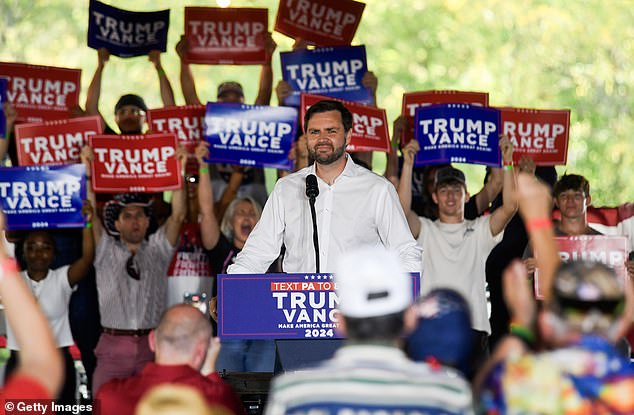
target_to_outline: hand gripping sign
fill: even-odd
[[[266,62],[265,38],[268,28],[268,9],[256,8],[223,8],[201,7],[185,7],[185,34],[188,44],[188,50],[185,58],[188,63],[209,64],[241,64],[245,65],[262,64]]]
[[[15,128],[19,164],[23,166],[36,165],[49,165],[73,163],[80,162],[81,149],[88,143],[88,138],[92,135],[103,133],[103,122],[100,116],[90,116],[86,117],[74,118],[66,120],[48,121],[43,123],[19,124]]]
[[[364,104],[374,103],[371,91],[362,85],[362,78],[367,71],[366,52],[364,46],[351,46],[349,47],[338,47],[320,48],[312,50],[301,50],[293,52],[284,52],[280,54],[283,78],[293,89],[292,95],[285,100],[284,105],[298,107],[300,103],[300,93],[318,94]]]
[[[333,274],[220,274],[218,286],[218,334],[221,339],[288,339],[341,338],[341,334],[337,332],[336,309],[339,303]],[[412,283],[412,298],[416,298],[419,292],[420,273],[411,273]]]
[[[7,230],[13,230],[43,228],[57,228],[82,227],[85,222],[81,212],[86,191],[85,180],[85,169],[82,163],[62,166],[39,166],[0,168],[0,203],[7,218]]]
[[[280,0],[275,25],[275,30],[293,38],[300,38],[311,44],[319,46],[329,46],[350,45],[361,19],[365,4],[360,2],[349,0]]]
[[[417,108],[415,117],[416,137],[420,144],[420,150],[416,156],[415,165],[454,163],[462,163],[481,164],[496,167],[501,166],[501,155],[499,149],[499,111],[492,108],[479,107],[466,104],[443,104]]]
[[[567,160],[567,151],[569,138],[570,110],[548,110],[516,108],[499,108],[500,112],[502,133],[508,136],[513,145],[513,158],[516,163],[523,155],[532,158],[536,165],[565,165]]]
[[[18,115],[17,122],[39,122],[47,120],[56,120],[70,118],[69,110],[78,105],[80,86],[81,69],[73,69],[15,63],[0,62],[0,77],[8,77],[7,99],[16,108]]]
[[[111,135],[96,135],[90,137],[90,145],[93,149],[94,157],[91,168],[94,192],[118,193],[123,192],[157,192],[181,188],[182,182],[181,166],[176,157],[177,140],[175,135],[171,133],[113,136]]]
[[[338,100],[344,103],[353,116],[353,124],[351,141],[345,150],[351,152],[364,151],[373,151],[390,152],[390,140],[385,110],[344,101]],[[300,119],[303,120],[306,112],[310,106],[322,100],[334,99],[328,97],[306,94],[301,94],[301,114]]]
[[[88,46],[94,49],[106,48],[112,54],[123,58],[146,55],[152,50],[166,51],[168,29],[169,25],[169,10],[150,12],[134,12],[116,8],[95,0],[91,0],[89,8],[88,41]]]
[[[295,138],[297,126],[297,109],[286,107],[255,106],[242,104],[217,103],[209,102],[205,117],[205,139],[210,143],[209,150],[209,162],[235,164],[250,166],[268,167],[288,170],[292,169],[292,163],[288,156],[292,143]]]

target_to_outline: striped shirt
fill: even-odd
[[[135,267],[141,273],[138,281],[130,277],[126,270],[126,263],[131,254],[126,244],[104,232],[97,246],[94,264],[95,268],[102,327],[132,330],[155,328],[166,306],[167,294],[167,269],[175,250],[166,238],[163,226],[146,240],[141,245],[134,258]]]
[[[369,345],[347,345],[336,352],[335,357],[312,370],[284,374],[273,381],[265,415],[409,415],[440,414],[473,414],[472,397],[469,385],[457,372],[447,368],[431,368],[428,364],[412,362],[398,349],[393,347]]]

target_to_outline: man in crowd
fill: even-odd
[[[263,273],[279,255],[282,244],[286,247],[283,265],[284,272],[312,272],[316,270],[309,199],[305,196],[307,175],[315,175],[319,192],[315,205],[318,236],[320,272],[330,272],[337,257],[350,248],[361,245],[384,246],[398,252],[404,268],[414,272],[420,270],[420,252],[409,231],[394,188],[388,180],[355,164],[345,150],[352,133],[352,113],[338,101],[324,100],[311,106],[305,116],[304,124],[310,156],[316,161],[313,165],[279,180],[268,200],[260,220],[250,235],[243,249],[229,269],[229,273]]]
[[[301,414],[386,413],[422,413],[465,414],[473,413],[471,392],[468,383],[454,370],[437,365],[433,367],[424,363],[416,363],[409,360],[398,346],[401,336],[415,325],[416,316],[410,306],[413,298],[411,277],[403,271],[399,257],[381,247],[367,247],[342,255],[335,270],[335,280],[339,304],[338,330],[348,338],[345,345],[335,353],[335,357],[314,369],[285,374],[273,381],[265,415]]]
[[[96,392],[103,383],[113,378],[129,376],[139,372],[147,362],[152,361],[153,355],[147,343],[147,337],[151,329],[155,328],[165,308],[167,268],[172,257],[178,240],[180,229],[186,214],[184,191],[180,189],[173,192],[171,204],[172,210],[165,223],[155,232],[149,235],[151,220],[151,208],[148,196],[140,194],[118,194],[103,210],[103,224],[97,219],[92,225],[96,246],[95,266],[101,318],[103,333],[95,350],[97,360],[92,389]],[[82,151],[82,160],[88,173],[93,159],[92,149],[86,146]],[[177,150],[177,155],[181,166],[185,165],[187,154],[182,147]],[[95,197],[89,177],[87,184],[88,199],[95,204]]]
[[[119,129],[121,134],[141,134],[145,126],[147,107],[144,101],[140,96],[132,94],[127,94],[120,97],[115,107],[115,121]],[[85,109],[87,115],[101,115],[99,109],[99,101],[101,93],[102,75],[104,67],[110,56],[110,52],[106,48],[101,48],[97,51],[98,57],[98,64],[94,75],[88,88]],[[148,54],[149,61],[155,66],[159,80],[161,96],[164,106],[171,106],[175,105],[173,90],[160,61],[160,51],[154,50]],[[109,134],[116,134],[116,132],[106,125],[105,132]]]
[[[477,368],[488,354],[488,336],[491,330],[488,318],[485,285],[485,264],[487,256],[502,238],[504,228],[517,209],[512,197],[515,187],[515,178],[512,168],[512,146],[507,137],[501,137],[499,143],[505,168],[503,172],[503,205],[488,216],[481,216],[473,220],[464,220],[464,206],[469,197],[463,172],[450,166],[442,168],[436,172],[435,186],[432,195],[434,201],[438,206],[438,219],[434,221],[419,216],[411,210],[411,178],[415,155],[419,148],[417,140],[411,140],[404,149],[403,169],[398,189],[398,194],[412,233],[423,250],[422,273],[422,294],[438,287],[454,288],[468,300],[471,308],[474,340],[474,346],[472,354],[472,367]]]
[[[215,360],[220,347],[218,339],[211,338],[212,330],[208,317],[204,315],[196,308],[188,304],[180,304],[171,307],[163,315],[156,329],[151,332],[149,338],[150,349],[155,353],[154,362],[148,363],[139,374],[123,379],[112,380],[102,386],[96,397],[100,415],[109,415],[132,414],[137,404],[144,394],[153,387],[162,384],[174,384],[191,385],[202,393],[208,404],[221,406],[232,414],[243,415],[245,411],[239,399],[229,385],[223,382],[214,371]]]
[[[530,176],[521,174],[518,180],[520,211],[525,222],[544,282],[544,305],[538,313],[527,279],[526,269],[516,260],[506,271],[504,277],[505,298],[512,317],[511,334],[502,340],[482,374],[476,385],[482,385],[482,404],[487,413],[595,413],[628,414],[634,413],[634,371],[628,359],[620,355],[613,345],[631,324],[632,281],[621,281],[612,270],[601,263],[571,262],[558,268],[559,259],[550,217],[551,198],[548,189]],[[539,353],[529,353],[538,336],[550,351]]]

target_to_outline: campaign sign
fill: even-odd
[[[300,38],[312,44],[320,46],[327,46],[350,45],[361,19],[365,4],[360,2],[349,0],[280,0],[274,30],[293,38]]]
[[[366,52],[364,46],[351,46],[349,47],[340,47],[320,48],[312,50],[300,50],[292,52],[282,52],[280,56],[283,78],[293,89],[292,95],[285,100],[284,105],[298,107],[300,103],[300,93],[318,94],[364,104],[373,104],[373,97],[370,89],[364,87],[361,82],[364,75],[367,71]]]
[[[151,131],[156,133],[161,132],[167,132],[176,134],[179,143],[185,146],[190,154],[193,154],[196,146],[204,136],[205,105],[187,105],[185,106],[178,106],[152,109],[147,112],[147,119]]]
[[[328,274],[220,274],[218,289],[218,334],[221,339],[300,339],[341,338],[341,334],[336,331],[338,323],[335,317],[339,299],[335,291],[334,275]],[[420,277],[419,273],[412,273],[412,299],[418,297]]]
[[[7,100],[11,102],[18,112],[17,122],[38,122],[49,120],[65,119],[70,117],[69,109],[78,105],[80,85],[81,70],[16,63],[0,62],[0,77],[8,77]]]
[[[292,170],[292,162],[288,157],[292,142],[295,138],[297,126],[297,112],[295,108],[283,107],[257,106],[241,104],[221,103],[209,102],[206,107],[205,124],[205,138],[210,144],[210,156],[207,162],[235,164],[250,166],[268,167],[288,170]]]
[[[116,8],[96,0],[91,0],[89,7],[88,42],[88,46],[94,49],[106,48],[112,54],[123,58],[146,55],[152,50],[166,51],[169,22],[169,10],[149,12],[134,12]]]
[[[559,252],[560,259],[564,264],[573,261],[582,260],[592,262],[599,262],[611,267],[622,280],[625,284],[629,281],[625,264],[628,255],[627,248],[627,238],[623,236],[585,235],[578,236],[567,236],[555,237]],[[539,272],[536,270],[534,274],[534,286],[536,298],[542,299],[544,286],[540,285]]]
[[[62,166],[39,166],[4,168],[0,168],[0,202],[2,209],[6,216],[8,230],[18,230],[40,228],[58,228],[83,227],[85,222],[81,212],[83,203],[86,196],[85,175],[85,167],[81,163]]]
[[[8,78],[0,78],[0,139],[5,139],[7,131],[6,130],[6,117],[4,113],[3,106],[4,103],[7,102],[7,94],[6,96],[8,82]]]
[[[401,146],[405,146],[409,140],[414,137],[414,119],[416,107],[427,106],[437,104],[443,104],[456,103],[469,104],[477,106],[488,106],[488,93],[467,91],[445,90],[432,90],[428,91],[422,91],[403,94],[402,109],[402,115],[406,120],[408,129],[404,130],[401,139]]]
[[[103,122],[101,116],[89,116],[65,120],[49,121],[42,123],[18,124],[15,128],[19,166],[64,164],[80,162],[81,149],[88,143],[88,136],[103,133]]]
[[[390,152],[390,141],[385,110],[350,102],[342,101],[353,116],[353,124],[351,140],[345,150],[350,152],[363,151],[373,151]],[[310,106],[324,99],[333,99],[328,97],[306,94],[301,94],[301,114],[300,119],[303,120],[306,112]]]
[[[157,192],[181,188],[182,182],[181,166],[176,157],[177,138],[173,133],[162,133],[158,134],[132,135],[113,136],[109,135],[94,135],[89,138],[90,144],[95,154],[91,168],[93,189],[97,192],[115,193],[126,192]]]
[[[188,49],[185,58],[188,63],[209,64],[241,64],[248,65],[265,63],[266,59],[265,42],[265,35],[268,29],[268,9],[260,8],[223,8],[201,7],[185,7],[185,34],[188,44]]]
[[[419,141],[421,150],[416,155],[415,165],[454,163],[461,163],[480,164],[495,167],[501,166],[501,155],[499,149],[499,111],[492,108],[474,106],[466,104],[443,104],[417,108],[415,114],[415,137]]]
[[[513,144],[513,158],[516,163],[523,156],[528,156],[532,158],[536,165],[566,165],[569,136],[570,116],[570,110],[548,110],[513,108],[499,108],[502,134],[507,135]]]

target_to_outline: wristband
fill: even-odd
[[[91,227],[92,229],[92,222],[86,222],[85,227],[86,228],[90,229]]]
[[[207,174],[209,173],[209,169],[208,166],[203,167],[199,168],[199,174]]]
[[[526,222],[525,226],[527,231],[530,232],[541,229],[548,229],[553,227],[552,221],[548,218],[536,218],[530,220]]]
[[[514,167],[513,168],[513,164],[507,164],[503,165],[503,167],[504,170],[513,171]]]
[[[529,328],[519,323],[511,322],[509,326],[509,330],[510,334],[518,338],[524,342],[530,349],[535,345],[536,339],[533,331]]]
[[[12,273],[17,273],[19,270],[17,263],[15,259],[10,257],[5,257],[4,259],[0,260],[0,280],[4,278],[5,275]]]
[[[163,68],[162,67],[158,67],[160,68],[157,68],[157,72],[159,76],[166,76],[166,74]]]

